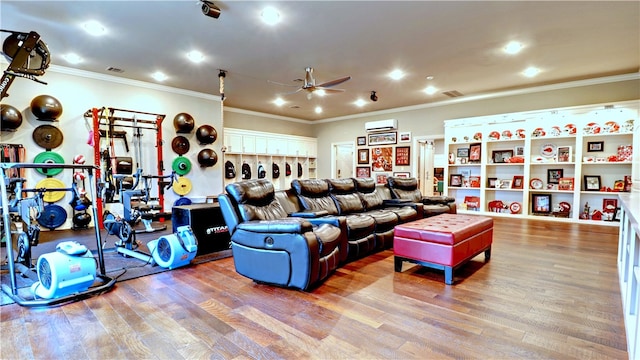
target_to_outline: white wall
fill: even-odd
[[[177,156],[171,149],[171,141],[176,135],[173,123],[174,116],[181,112],[187,112],[194,117],[197,127],[204,124],[212,125],[218,132],[218,141],[206,146],[215,150],[220,159],[214,167],[200,168],[197,161],[197,153],[205,147],[197,143],[195,132],[184,134],[190,141],[190,150],[185,156],[193,163],[192,171],[185,176],[190,179],[193,185],[193,190],[187,197],[203,201],[207,195],[216,195],[222,192],[222,153],[220,149],[223,145],[222,106],[218,96],[197,93],[134,81],[128,81],[109,76],[83,72],[62,68],[51,68],[40,79],[49,83],[44,85],[25,79],[17,78],[9,90],[9,96],[1,101],[22,110],[23,123],[16,132],[2,131],[0,141],[4,143],[21,144],[27,148],[27,162],[32,162],[35,156],[46,149],[37,146],[32,138],[32,132],[38,125],[51,124],[60,128],[64,135],[64,140],[61,146],[52,150],[63,156],[66,163],[72,163],[72,158],[77,154],[84,154],[89,164],[93,164],[93,148],[87,144],[89,131],[85,126],[83,115],[87,110],[104,106],[166,115],[162,125],[163,142],[164,175],[170,174],[172,162]],[[30,112],[30,102],[36,95],[47,94],[59,99],[63,107],[63,113],[59,122],[51,123],[37,120]],[[155,144],[155,130],[144,130],[142,139],[143,161],[142,165],[145,174],[157,175],[157,158]],[[27,172],[28,187],[33,187],[45,177],[30,168]],[[165,192],[165,211],[171,211],[172,204],[178,197],[171,189]],[[129,137],[130,153],[126,153],[121,141],[116,139],[118,156],[135,156],[132,147],[132,137]],[[65,227],[71,227],[71,207],[67,205],[71,198],[70,194],[55,204],[68,208],[69,218]],[[70,187],[72,180],[72,171],[66,170],[55,177],[61,180]],[[157,182],[154,187],[157,194]]]

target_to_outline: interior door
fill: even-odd
[[[347,142],[343,143],[333,143],[332,162],[332,178],[347,178],[354,177],[355,156],[354,143],[352,142]]]

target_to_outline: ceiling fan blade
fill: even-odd
[[[267,80],[267,82],[273,84],[281,86],[292,87],[299,87],[299,85],[287,84],[277,82],[269,80]]]
[[[315,86],[318,87],[323,87],[325,88],[334,86],[342,83],[347,81],[351,79],[351,76],[347,76],[347,77],[340,78],[317,85]]]
[[[304,89],[301,88],[298,88],[297,90],[285,93],[279,94],[285,96],[294,94],[299,92]]]
[[[333,89],[316,86],[314,89],[315,90],[321,90],[328,94],[335,93],[340,93],[346,91],[343,89]]]

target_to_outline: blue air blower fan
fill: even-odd
[[[197,241],[190,227],[187,225],[183,226],[179,226],[175,234],[160,237],[159,239],[148,242],[147,246],[152,255],[155,262],[162,267],[172,269],[183,266],[188,265],[192,259],[196,256],[197,250]]]
[[[38,259],[37,264],[37,273],[39,281],[35,282],[31,287],[31,291],[37,296],[41,298],[49,299],[61,297],[71,294],[81,292],[86,290],[93,284],[96,277],[96,261],[91,252],[85,246],[73,241],[60,242],[56,247],[57,251],[41,255]]]

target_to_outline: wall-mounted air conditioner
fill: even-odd
[[[365,124],[365,130],[368,132],[375,132],[392,130],[396,130],[397,128],[397,120],[395,119],[390,119],[386,120],[383,120],[367,122]]]

